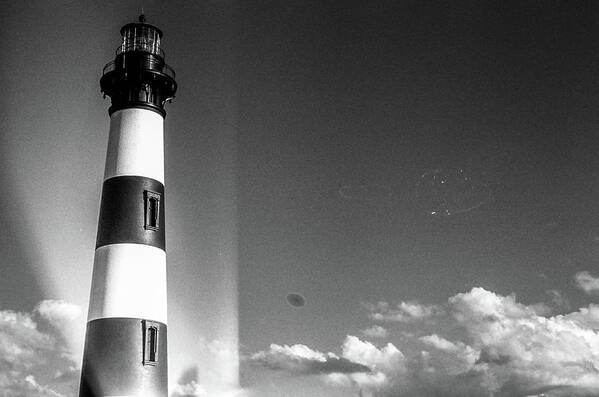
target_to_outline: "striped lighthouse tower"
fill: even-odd
[[[165,62],[160,44],[162,33],[157,27],[146,23],[142,14],[138,22],[125,25],[121,28],[122,44],[117,48],[115,60],[105,65],[100,83],[102,92],[111,98],[109,138],[102,193],[80,388],[80,397],[123,396],[166,397],[168,392],[167,371],[167,318],[163,128],[165,113],[164,104],[174,96],[176,90],[175,73]]]

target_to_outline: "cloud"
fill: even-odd
[[[548,297],[550,302],[549,302],[552,307],[557,310],[570,310],[570,303],[566,297],[564,297],[560,290],[547,290],[545,292]]]
[[[442,351],[453,352],[457,351],[459,349],[456,344],[434,334],[425,336],[419,338],[420,341],[437,349]]]
[[[69,322],[75,320],[81,316],[82,312],[81,308],[77,305],[60,300],[44,300],[36,306],[35,310],[42,318],[50,323],[54,328],[61,330]]]
[[[586,271],[576,273],[574,278],[578,288],[582,289],[585,293],[589,294],[593,294],[599,292],[599,278],[593,276]]]
[[[386,375],[382,372],[365,373],[363,372],[358,372],[354,373],[332,373],[327,375],[324,379],[327,383],[348,388],[357,387],[359,391],[363,394],[366,392],[371,395],[375,391],[382,388],[389,381]]]
[[[210,340],[200,336],[194,352],[197,356],[196,362],[185,370],[178,380],[169,382],[169,397],[201,397],[208,396],[231,397],[240,397],[246,395],[246,391],[239,386],[239,344],[237,338],[219,338]]]
[[[371,343],[360,339],[354,336],[348,335],[345,340],[342,347],[342,357],[354,363],[361,364],[369,368],[373,371],[383,370],[392,371],[398,371],[403,369],[403,364],[404,356],[391,342],[379,349]]]
[[[78,363],[73,360],[71,349],[65,341],[64,329],[68,328],[69,321],[75,321],[81,312],[78,307],[61,301],[46,300],[40,303],[31,313],[27,313],[5,310],[0,310],[0,388],[7,396],[50,397],[72,396],[76,393],[79,377]]]
[[[169,395],[171,397],[206,397],[210,396],[227,397],[247,397],[248,395],[247,391],[238,387],[224,386],[217,388],[203,385],[194,380],[184,384],[176,384],[171,387]]]
[[[362,335],[372,338],[385,338],[388,334],[387,330],[383,327],[379,325],[372,325],[374,326],[368,328],[361,331]]]
[[[414,301],[393,306],[383,302],[368,306],[372,320],[395,322],[397,329],[388,328],[388,338],[394,343],[378,346],[353,336],[347,336],[341,347],[340,358],[367,368],[361,370],[325,372],[324,380],[330,384],[357,389],[363,396],[390,397],[417,397],[425,395],[432,397],[485,397],[543,396],[550,397],[599,395],[599,305],[590,305],[571,313],[551,316],[540,314],[537,304],[528,305],[518,302],[514,295],[504,296],[479,287],[453,296],[444,303],[436,306],[422,305]],[[266,361],[260,362],[265,366],[294,373],[311,374],[324,373],[305,369],[314,362],[328,362],[336,353],[321,353],[303,345],[285,346],[273,345],[268,352],[262,352],[255,358],[266,356],[274,358],[269,366]]]
[[[262,351],[255,354],[250,358],[253,362],[274,370],[283,370],[293,374],[310,375],[320,375],[326,383],[347,387],[357,386],[361,390],[377,390],[388,382],[387,373],[398,373],[404,370],[403,355],[394,345],[390,343],[380,349],[373,345],[354,336],[348,335],[343,343],[341,357],[331,352],[325,353],[314,350],[304,345],[292,345],[294,346],[272,344],[268,351]]]
[[[363,372],[370,372],[371,368],[367,365],[338,356],[333,353],[324,353],[311,349],[305,345],[297,344],[292,346],[284,345],[271,344],[269,350],[256,353],[251,356],[251,361],[262,365],[270,369],[277,370],[283,370],[294,373],[307,375],[314,374],[346,373]]]
[[[596,323],[596,312],[592,306],[590,311],[584,310],[566,315],[546,317],[537,314],[533,307],[516,302],[515,296],[502,296],[480,288],[474,288],[469,292],[456,295],[448,300],[449,309],[457,327],[463,330],[466,342],[480,354],[472,369],[481,370],[480,379],[496,385],[498,395],[516,395],[523,394],[528,390],[541,387],[570,385],[585,387],[599,387],[599,372],[591,364],[599,360],[599,336],[590,325]]]
[[[404,374],[406,370],[404,362],[405,358],[402,352],[397,349],[391,342],[379,349],[371,343],[360,339],[354,336],[348,335],[345,340],[342,346],[342,356],[349,361],[363,365],[371,369],[369,372],[363,371],[348,373],[333,373],[328,375],[327,382],[347,386],[354,385],[359,389],[361,394],[370,394],[383,388],[391,381],[392,377]]]
[[[33,375],[29,375],[25,377],[25,384],[29,387],[29,391],[33,391],[41,394],[42,395],[46,395],[54,397],[62,397],[62,394],[59,393],[46,386],[38,384]]]
[[[206,397],[210,396],[229,397],[243,397],[247,396],[246,391],[238,387],[234,387],[226,385],[216,388],[212,385],[207,386],[199,383],[195,380],[190,381],[182,384],[181,383],[171,384],[169,396],[172,397]]]
[[[176,384],[171,391],[171,397],[204,397],[208,395],[208,394],[204,387],[203,387],[195,381],[192,381],[184,385]]]
[[[78,362],[82,362],[83,349],[85,333],[85,316],[81,308],[77,305],[60,300],[44,300],[37,305],[33,312],[33,316],[41,330],[49,332],[58,338],[62,338],[62,342],[67,346],[68,353],[73,361]]]
[[[424,305],[414,301],[410,302],[401,302],[396,307],[392,307],[388,302],[379,302],[375,305],[366,305],[370,312],[370,318],[377,321],[398,322],[412,322],[425,319],[437,314],[441,311],[440,307],[435,305]]]

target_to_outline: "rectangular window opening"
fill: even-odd
[[[145,223],[144,227],[148,230],[158,230],[160,225],[159,224],[160,194],[150,191],[145,190],[144,194],[145,198]]]
[[[144,332],[143,334],[144,340],[143,365],[156,365],[158,361],[158,325],[150,321],[143,320],[143,327]]]

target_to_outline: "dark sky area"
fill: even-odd
[[[593,301],[574,277],[582,271],[595,275],[599,250],[599,142],[595,135],[599,129],[599,3],[591,1],[285,1],[4,2],[1,18],[2,90],[0,128],[0,207],[0,309],[30,312],[41,299],[61,299],[87,308],[102,175],[108,132],[108,100],[103,100],[98,85],[103,65],[113,58],[121,25],[135,19],[142,6],[148,20],[163,29],[166,60],[176,69],[179,90],[166,119],[166,204],[171,382],[195,380],[209,391],[208,382],[236,383],[236,364],[216,370],[202,356],[215,340],[239,341],[242,386],[264,396],[396,396],[381,384],[364,386],[357,377],[336,389],[337,379],[313,383],[311,375],[259,358],[272,344],[309,346],[314,351],[343,353],[339,350],[347,334],[367,338],[376,302],[442,305],[451,297],[478,287],[529,306],[543,302],[549,307],[543,316],[571,313]],[[408,356],[404,332],[422,336],[413,330],[383,323],[387,337],[372,342],[379,347],[391,342]],[[337,373],[319,367],[318,374]]]
[[[507,294],[514,291],[526,301],[538,300],[548,286],[538,274],[551,274],[550,284],[566,288],[572,272],[592,265],[596,252],[596,167],[594,140],[594,68],[597,59],[594,36],[596,7],[550,2],[501,3],[483,2],[407,2],[289,2],[275,6],[269,2],[245,2],[240,8],[238,69],[241,256],[241,308],[260,290],[265,295],[274,288],[297,290],[298,282],[312,286],[307,296],[317,295],[319,309],[329,307],[341,329],[356,321],[346,313],[360,299],[378,300],[383,296],[402,296],[434,301],[477,285]],[[436,201],[419,193],[420,176],[435,170],[454,176],[460,168],[491,196],[476,210],[450,217],[431,216],[426,205]],[[353,186],[354,200],[339,195],[340,188]],[[272,280],[249,276],[257,272]]]

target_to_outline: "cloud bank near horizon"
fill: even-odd
[[[84,312],[79,306],[60,300],[43,300],[30,312],[22,312],[11,310],[0,310],[0,395],[8,397],[77,397],[80,377],[81,352],[78,348],[82,348],[85,325]],[[170,397],[203,397],[211,395],[226,397],[240,397],[245,395],[245,391],[221,376],[227,373],[215,368],[211,373],[203,373],[201,383],[194,379],[188,379],[183,382],[171,381]],[[211,357],[212,361],[223,365],[238,360],[237,341],[216,340],[208,341],[199,338],[198,343],[201,347],[202,358]]]
[[[371,320],[376,323],[384,323],[388,339],[393,340],[380,347],[349,334],[342,345],[340,355],[330,352],[320,352],[300,344],[291,346],[274,344],[267,350],[256,353],[250,358],[253,363],[271,369],[302,375],[318,375],[324,382],[353,389],[362,396],[391,397],[403,396],[488,397],[541,396],[553,397],[599,395],[599,342],[599,305],[591,304],[568,314],[549,316],[546,305],[527,305],[517,302],[515,296],[503,296],[481,288],[474,288],[468,292],[456,294],[440,305],[424,305],[414,301],[394,305],[384,302],[366,306]]]
[[[428,305],[413,301],[392,304],[385,302],[364,305],[372,324],[361,331],[361,337],[349,335],[341,342],[339,352],[322,352],[302,344],[288,345],[272,344],[268,349],[251,355],[248,360],[258,366],[298,376],[313,376],[332,386],[351,390],[363,397],[415,397],[419,396],[472,397],[492,396],[497,397],[577,397],[599,395],[599,321],[599,304],[593,304],[565,314],[551,315],[549,305],[519,303],[514,295],[504,296],[482,288],[454,295],[441,304]],[[83,320],[80,307],[62,301],[46,300],[41,302],[29,313],[0,309],[0,389],[10,396],[47,397],[68,397],[76,395],[79,376],[79,361],[66,342],[65,336]],[[212,394],[204,375],[202,384],[193,379],[172,386],[171,396],[200,397]],[[236,349],[224,341],[201,341],[206,353],[220,357],[224,363],[237,358]],[[563,311],[565,298],[553,289],[549,295],[555,308]],[[218,395],[242,396],[242,389],[229,388]],[[576,274],[574,280],[590,280],[586,275]]]
[[[38,304],[31,313],[27,313],[8,310],[0,310],[0,389],[8,396],[47,397],[63,397],[76,395],[80,372],[78,361],[65,337],[76,321],[80,319],[82,311],[78,306],[63,301],[53,300],[44,300]]]

